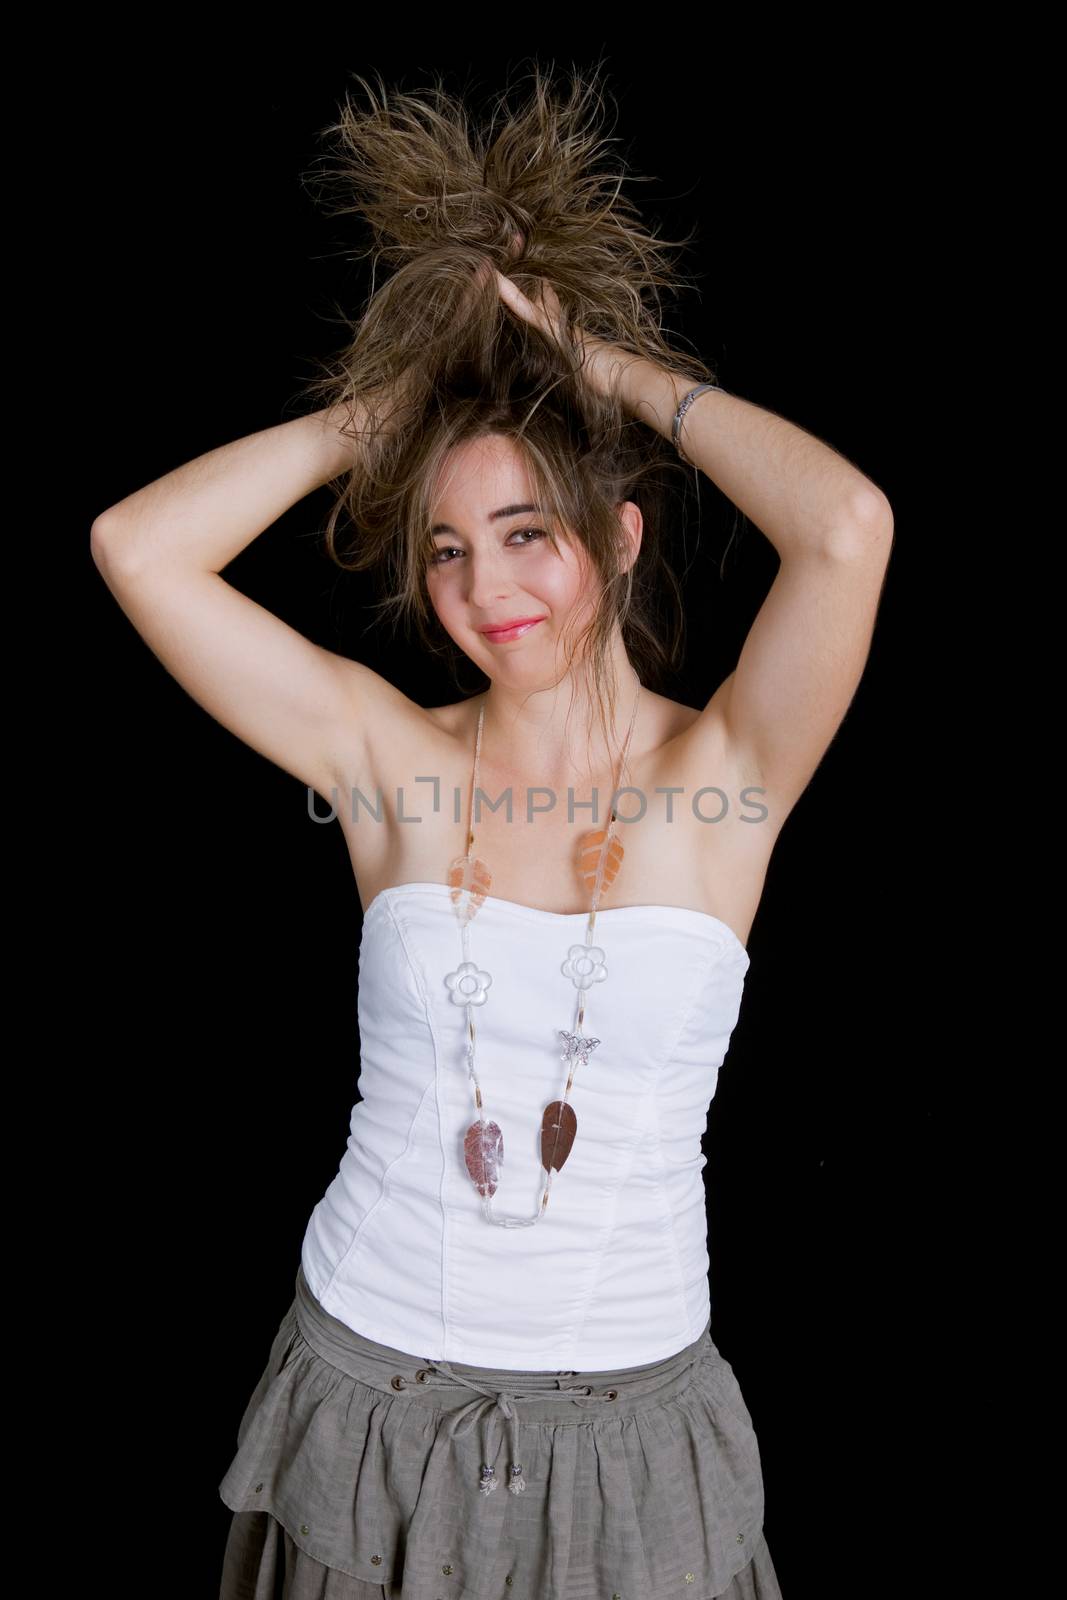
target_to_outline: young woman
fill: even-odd
[[[675,355],[662,339],[655,289],[671,282],[664,251],[595,163],[594,84],[560,100],[537,72],[530,102],[493,138],[476,132],[446,95],[380,97],[343,117],[345,171],[394,275],[376,292],[315,412],[222,447],[152,483],[97,519],[92,550],[112,594],[169,670],[224,725],[337,806],[364,909],[359,988],[360,1094],[338,1173],[308,1220],[292,1300],[243,1417],[220,1495],[232,1512],[221,1600],[455,1600],[512,1595],[518,1600],[774,1600],[780,1593],[764,1531],[758,1440],[734,1373],[711,1339],[701,1134],[743,996],[748,938],[774,842],[848,709],[867,656],[893,534],[886,496],[850,462],[788,421],[720,388],[702,363]],[[325,483],[341,485],[326,542],[346,570],[380,567],[394,579],[388,603],[416,620],[426,649],[479,669],[482,691],[425,709],[366,666],[317,647],[230,586],[221,570],[299,498]],[[711,479],[775,546],[781,564],[732,672],[699,710],[651,689],[677,661],[668,609],[678,590],[664,557],[670,474],[695,470]],[[337,538],[340,510],[350,512],[350,543]]]

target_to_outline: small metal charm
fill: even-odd
[[[487,1495],[498,1487],[498,1483],[495,1477],[495,1471],[493,1467],[483,1463],[481,1470],[480,1494]]]
[[[424,220],[430,215],[429,207],[421,203],[405,212],[405,216],[417,220]]]
[[[565,1042],[565,1046],[560,1058],[568,1062],[574,1057],[578,1057],[583,1065],[587,1065],[590,1053],[602,1042],[596,1038],[587,1037],[572,1033],[566,1030],[559,1029],[558,1032]]]
[[[511,1468],[511,1474],[512,1480],[508,1485],[509,1492],[516,1493],[525,1492],[526,1484],[522,1474],[522,1470],[521,1465],[512,1463]]]

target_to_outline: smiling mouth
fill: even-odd
[[[507,642],[522,636],[538,625],[544,618],[534,618],[506,628],[484,631],[481,636],[491,642],[498,643]]]

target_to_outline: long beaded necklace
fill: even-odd
[[[467,1063],[478,1116],[465,1133],[464,1150],[466,1168],[483,1202],[483,1214],[488,1222],[505,1227],[531,1226],[541,1220],[547,1206],[554,1171],[561,1169],[570,1153],[577,1130],[577,1117],[568,1100],[578,1063],[585,1065],[601,1040],[584,1035],[587,990],[608,977],[603,949],[592,943],[601,893],[615,882],[625,851],[615,832],[619,788],[634,727],[641,690],[639,679],[632,714],[616,777],[608,824],[585,832],[579,840],[577,865],[580,880],[591,892],[591,905],[584,943],[571,945],[560,968],[578,990],[573,1030],[557,1030],[563,1042],[561,1057],[569,1069],[563,1096],[544,1107],[541,1131],[542,1195],[534,1216],[497,1218],[493,1213],[493,1197],[499,1184],[504,1142],[499,1124],[485,1117],[481,1086],[476,1073],[474,1009],[485,1004],[493,978],[470,959],[469,926],[490,891],[492,880],[486,861],[475,856],[473,820],[485,710],[484,703],[479,714],[469,810],[466,853],[451,861],[447,880],[460,929],[463,960],[457,969],[444,977],[453,1003],[467,1006]]]

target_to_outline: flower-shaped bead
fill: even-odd
[[[601,948],[584,944],[575,944],[570,947],[567,958],[561,966],[561,973],[571,978],[576,988],[580,990],[588,989],[594,983],[602,981],[607,978],[607,970],[604,964],[604,952]]]
[[[445,982],[449,989],[452,1002],[461,1005],[469,1004],[483,1005],[487,998],[487,991],[492,981],[491,975],[486,971],[480,970],[473,962],[467,961],[462,963],[458,969],[446,975]]]

